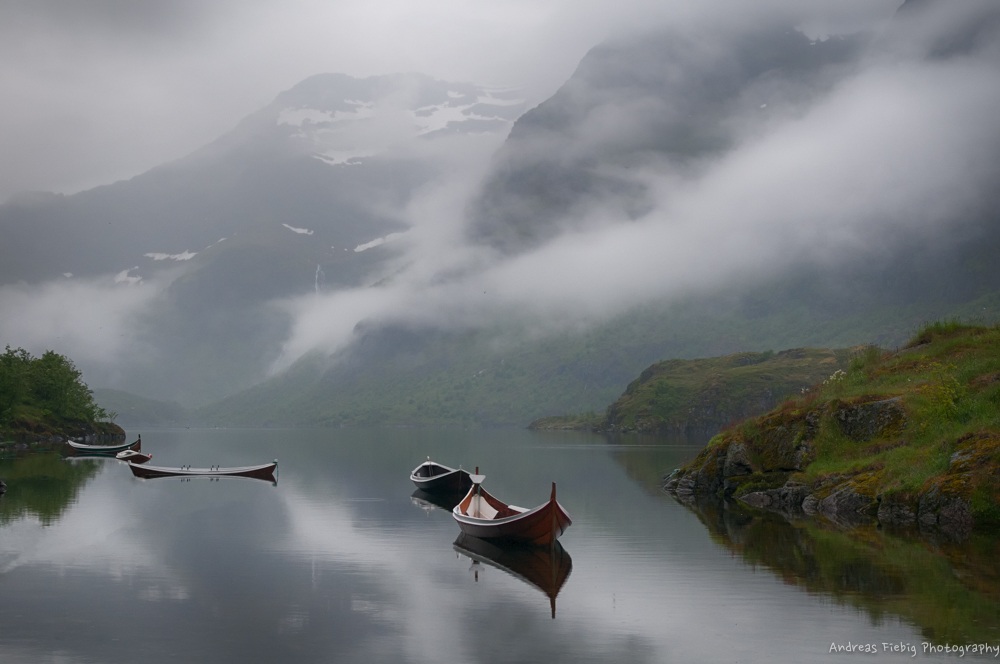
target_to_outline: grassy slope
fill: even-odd
[[[967,435],[985,431],[1000,433],[1000,327],[977,327],[951,323],[937,323],[929,326],[912,339],[906,353],[871,353],[858,357],[842,380],[817,387],[819,395],[812,407],[837,400],[847,401],[874,397],[902,397],[909,419],[902,433],[884,442],[858,443],[845,438],[835,427],[822,427],[816,441],[816,459],[806,468],[805,477],[809,481],[836,473],[846,474],[873,469],[879,473],[874,485],[875,491],[914,493],[947,470],[958,440]],[[810,400],[802,399],[785,405],[785,409],[804,406]]]
[[[747,447],[754,472],[736,492],[736,496],[766,486],[766,476],[786,464],[778,458],[790,454],[784,447],[812,442],[811,462],[790,478],[810,486],[820,500],[834,489],[847,487],[866,497],[908,505],[915,512],[916,500],[933,490],[968,502],[976,525],[1000,522],[1000,377],[1000,327],[968,326],[955,322],[930,324],[911,340],[904,352],[885,352],[873,347],[852,361],[850,369],[840,377],[816,386],[808,395],[788,399],[781,407],[715,436],[699,457],[680,472],[685,474],[737,442]],[[905,421],[872,439],[859,440],[845,435],[834,416],[842,407],[899,397],[905,410]],[[792,431],[814,413],[818,423],[812,440],[785,440],[775,432]]]
[[[610,429],[624,431],[714,433],[730,422],[767,411],[788,395],[808,387],[847,366],[849,351],[801,348],[774,353],[770,351],[762,353],[746,352],[721,357],[690,360],[671,360],[655,364],[646,369],[607,410],[606,417],[570,416],[547,418],[533,422],[530,428],[570,428],[577,423],[579,428]]]

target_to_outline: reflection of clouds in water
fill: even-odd
[[[76,503],[69,506],[60,519],[45,527],[34,517],[20,519],[4,527],[0,539],[0,573],[6,574],[23,567],[51,567],[60,576],[74,570],[82,570],[91,575],[102,576],[118,582],[130,582],[133,578],[144,577],[147,582],[136,587],[133,594],[145,601],[173,600],[182,601],[190,597],[191,591],[181,579],[172,573],[155,546],[143,535],[146,531],[140,516],[141,510],[129,507],[122,499],[119,487],[106,481],[96,481],[82,491]],[[103,461],[104,466],[116,466],[99,472],[127,472],[118,461]]]
[[[119,579],[138,568],[156,565],[150,551],[146,551],[128,531],[138,525],[138,517],[120,501],[111,487],[105,483],[96,483],[86,492],[87,498],[68,507],[60,519],[45,528],[34,516],[20,519],[6,526],[0,539],[0,558],[3,562],[0,572],[6,573],[24,565],[50,565],[59,568],[88,566]],[[118,461],[101,463],[118,465]]]
[[[628,628],[603,640],[598,635],[607,631],[599,597],[594,598],[592,613],[585,603],[573,602],[574,619],[550,622],[548,600],[539,596],[537,588],[499,570],[478,564],[479,582],[473,582],[469,560],[450,549],[457,531],[449,515],[429,523],[418,512],[420,531],[368,527],[335,498],[321,499],[286,485],[282,493],[288,517],[288,536],[282,548],[301,556],[305,554],[355,568],[378,579],[383,595],[351,594],[350,609],[381,623],[396,625],[403,643],[395,644],[399,650],[410,654],[416,661],[544,661],[536,655],[540,643],[550,662],[565,659],[567,652],[577,651],[580,661],[621,661],[619,654],[634,662],[654,661],[658,644]],[[484,629],[483,618],[488,615],[489,627]]]
[[[190,592],[185,588],[180,586],[176,587],[165,586],[161,584],[149,586],[139,592],[137,597],[145,601],[160,601],[167,600],[180,601],[187,600],[190,596]]]

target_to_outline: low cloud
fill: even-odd
[[[69,357],[84,371],[84,379],[88,380],[88,369],[98,368],[102,375],[113,374],[116,368],[137,360],[144,353],[138,340],[142,315],[165,285],[157,281],[117,282],[110,276],[92,280],[70,279],[37,285],[16,285],[0,287],[0,339],[12,347],[22,347],[36,355],[50,349]]]

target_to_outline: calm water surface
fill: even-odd
[[[403,429],[349,430],[143,431],[144,448],[158,465],[242,465],[280,459],[278,485],[252,480],[136,480],[125,465],[113,460],[67,462],[49,457],[0,462],[11,489],[0,501],[0,661],[5,662],[709,662],[831,661],[830,644],[878,644],[880,660],[907,661],[910,655],[881,652],[885,643],[914,645],[922,661],[945,661],[956,656],[923,654],[920,643],[957,644],[973,638],[1000,646],[996,541],[981,541],[958,549],[886,538],[881,533],[853,536],[704,508],[691,510],[658,491],[658,478],[698,450],[662,440],[627,437],[616,443],[591,434]],[[545,581],[544,567],[508,555],[501,568],[482,556],[470,557],[454,547],[459,531],[448,510],[414,498],[407,474],[428,455],[447,465],[479,466],[493,495],[529,508],[546,500],[553,480],[574,523],[560,541],[572,570],[550,566],[558,578]],[[549,597],[557,591],[555,619]]]

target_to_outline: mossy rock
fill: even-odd
[[[727,478],[726,482],[727,486],[733,489],[730,495],[737,498],[753,492],[765,491],[779,488],[785,485],[791,474],[790,472],[768,472]]]
[[[887,399],[875,396],[865,396],[854,399],[850,403],[839,405],[833,414],[843,435],[855,441],[862,442],[878,438],[897,435],[906,427],[907,415],[900,396]]]
[[[942,476],[931,481],[920,501],[919,518],[923,524],[963,529],[974,523],[977,527],[1000,524],[1000,434],[993,431],[981,431],[963,436],[956,441],[948,471]]]

